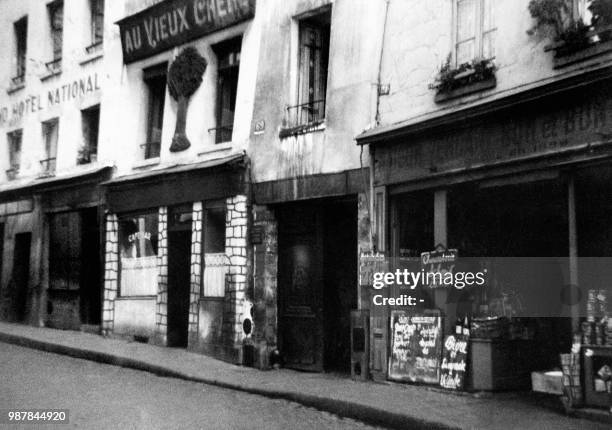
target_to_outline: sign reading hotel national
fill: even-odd
[[[127,64],[150,56],[202,36],[239,23],[254,17],[255,9],[255,0],[167,0],[117,22],[120,27],[124,63]]]

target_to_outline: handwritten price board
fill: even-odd
[[[388,376],[389,380],[401,381],[420,382],[432,384],[438,384],[440,375],[440,362],[442,343],[442,324],[441,317],[438,311],[428,311],[421,314],[410,314],[405,311],[392,311],[390,320],[391,328],[391,350],[388,368]]]
[[[436,288],[441,286],[440,281],[444,279],[444,276],[448,273],[453,274],[458,255],[458,249],[446,249],[443,245],[438,245],[434,251],[421,253],[421,261],[422,269],[427,273],[432,273],[439,274],[440,278],[429,284],[429,288]]]
[[[467,364],[469,339],[469,335],[459,334],[455,334],[446,336],[443,347],[443,351],[441,367],[440,382],[441,387],[452,390],[462,390],[464,386]]]

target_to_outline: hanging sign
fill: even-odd
[[[440,375],[440,362],[442,343],[442,320],[438,311],[429,311],[422,314],[410,314],[405,311],[391,311],[391,353],[389,358],[388,379],[399,381],[422,382],[432,384],[438,384]]]
[[[469,338],[469,334],[454,334],[446,336],[443,347],[440,377],[440,386],[447,389],[456,390],[462,390],[464,387],[467,365]]]
[[[120,32],[123,52],[123,62],[127,64],[169,49],[205,35],[239,23],[254,17],[255,9],[255,0],[174,0],[161,2],[136,14],[127,17],[117,22],[120,28]]]
[[[437,245],[435,251],[425,252],[421,254],[421,265],[425,273],[432,273],[436,275],[427,278],[433,280],[427,284],[431,288],[435,288],[449,284],[445,281],[445,277],[452,276],[458,256],[458,252],[457,249],[447,249],[442,245]]]

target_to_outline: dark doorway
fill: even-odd
[[[101,283],[100,242],[100,235],[98,219],[98,211],[95,207],[81,211],[81,230],[82,234],[81,241],[81,269],[80,292],[80,316],[82,324],[91,325],[99,325],[101,320]]]
[[[355,200],[347,201],[321,201],[283,206],[277,212],[279,223],[279,257],[278,268],[280,325],[279,338],[281,349],[286,365],[293,368],[312,371],[348,371],[350,360],[350,310],[356,308],[357,244],[357,206]]]
[[[19,322],[23,322],[27,315],[27,296],[29,280],[30,266],[31,232],[21,233],[15,235],[15,239],[13,263],[12,277],[11,279],[12,285],[15,321]]]
[[[191,239],[191,205],[181,207],[170,208],[168,226],[168,295],[167,336],[168,346],[175,347],[186,347],[188,343],[188,329],[190,286],[190,261]]]

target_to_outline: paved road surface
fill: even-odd
[[[0,343],[0,409],[17,408],[39,408],[70,409],[70,423],[67,427],[58,425],[39,427],[51,430],[65,428],[118,429],[290,429],[373,429],[362,423],[333,415],[283,400],[276,400],[192,382],[160,377],[144,372],[112,366]],[[24,429],[34,427],[19,425],[9,428]]]

